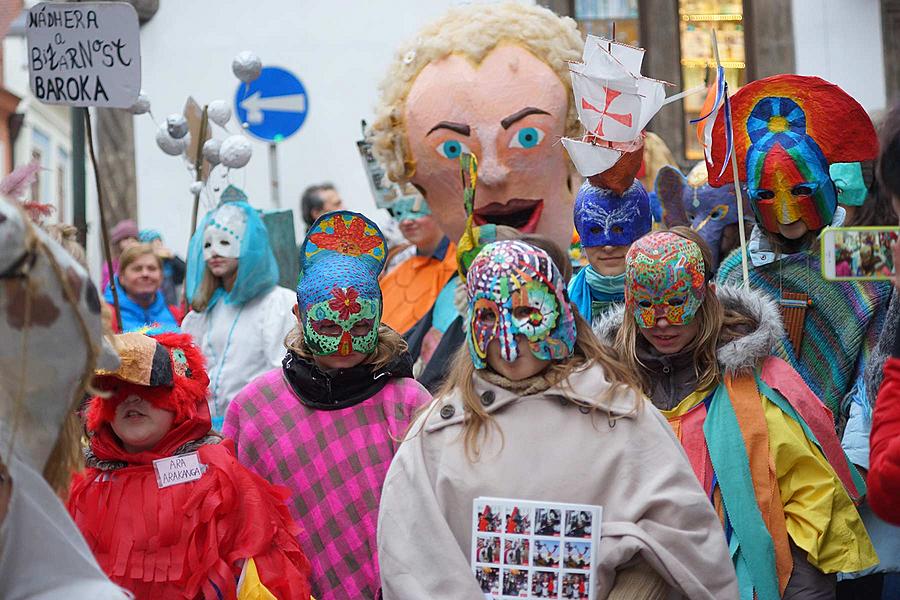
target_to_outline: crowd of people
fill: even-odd
[[[878,133],[861,107],[842,90],[817,78],[786,75],[751,82],[732,97],[738,183],[715,151],[684,177],[656,136],[634,166],[580,180],[553,139],[572,129],[572,100],[564,62],[580,57],[584,42],[572,23],[540,7],[504,4],[454,9],[401,50],[382,90],[380,114],[369,135],[389,177],[416,188],[389,208],[402,239],[389,238],[371,216],[345,209],[334,184],[312,185],[300,199],[305,230],[296,289],[279,287],[280,268],[261,214],[245,196],[221,203],[198,223],[184,262],[164,245],[162,234],[123,220],[110,231],[113,271],[101,273],[99,297],[85,270],[83,252],[64,226],[39,227],[11,202],[1,203],[4,355],[10,391],[0,419],[0,464],[0,596],[10,598],[467,599],[504,596],[594,599],[888,599],[900,592],[900,281],[827,281],[820,272],[819,237],[827,226],[897,224],[900,219],[900,105],[888,113]],[[585,511],[476,509],[479,497],[601,507],[599,522]],[[746,255],[738,233],[738,202],[748,209]],[[516,94],[490,94],[520,77]],[[834,106],[843,109],[840,124],[828,124]],[[893,202],[893,223],[865,221],[889,213]]]

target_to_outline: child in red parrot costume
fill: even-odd
[[[90,436],[86,470],[74,478],[68,508],[104,571],[113,581],[134,593],[137,599],[230,599],[255,598],[308,599],[310,566],[297,541],[297,531],[284,503],[288,491],[272,485],[243,467],[235,460],[233,443],[213,433],[207,401],[208,378],[201,354],[186,334],[147,335],[132,333],[115,336],[122,364],[117,372],[97,374],[95,385],[102,393],[91,400],[86,420]],[[181,457],[190,465],[195,455],[201,467],[184,482],[163,486],[154,464],[157,459]],[[161,438],[145,437],[153,447],[134,442],[134,432],[153,432],[155,426]]]

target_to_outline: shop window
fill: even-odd
[[[610,38],[615,24],[615,39],[620,42],[636,46],[640,45],[639,34],[639,19],[638,0],[574,0],[574,17],[583,33]]]
[[[743,3],[738,0],[679,0],[681,61],[683,88],[688,89],[714,80],[716,64],[711,42],[710,29],[716,29],[720,62],[723,66],[731,95],[746,82],[746,74]],[[698,117],[705,98],[705,94],[696,94],[685,98],[683,104],[685,135],[685,157],[690,160],[699,160],[703,158],[703,151],[696,134],[696,125],[690,124],[690,120]]]

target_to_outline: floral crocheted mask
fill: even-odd
[[[555,361],[572,355],[576,336],[574,316],[565,293],[565,282],[547,253],[540,249],[519,241],[501,241],[488,244],[479,253],[470,266],[466,279],[468,301],[468,347],[476,369],[485,369],[487,349],[492,340],[499,340],[502,359],[513,363],[519,355],[518,334],[525,337],[528,349],[536,358]]]
[[[691,322],[702,303],[705,295],[705,265],[700,248],[696,243],[671,232],[656,232],[643,237],[634,244],[626,255],[625,286],[626,305],[632,312],[636,322],[642,328],[653,328],[658,319],[665,318],[670,325],[685,325]]]
[[[376,350],[382,310],[382,299],[377,277],[383,267],[386,254],[385,240],[376,224],[360,214],[347,211],[324,214],[311,227],[301,249],[302,268],[297,288],[297,295],[305,343],[314,354],[321,355],[337,354],[345,356],[353,352],[368,354]]]

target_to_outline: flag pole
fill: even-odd
[[[749,291],[749,269],[747,253],[747,243],[744,222],[743,199],[740,186],[739,172],[736,154],[736,148],[733,147],[730,160],[733,174],[733,182],[735,190],[737,208],[742,270],[743,281],[744,289]],[[717,69],[721,66],[717,43],[716,32],[713,28],[711,32],[713,50],[716,63]],[[726,81],[725,88],[726,102],[730,101],[728,98],[727,79]],[[729,126],[727,119],[723,119],[726,126]],[[735,140],[732,124],[732,139]]]

